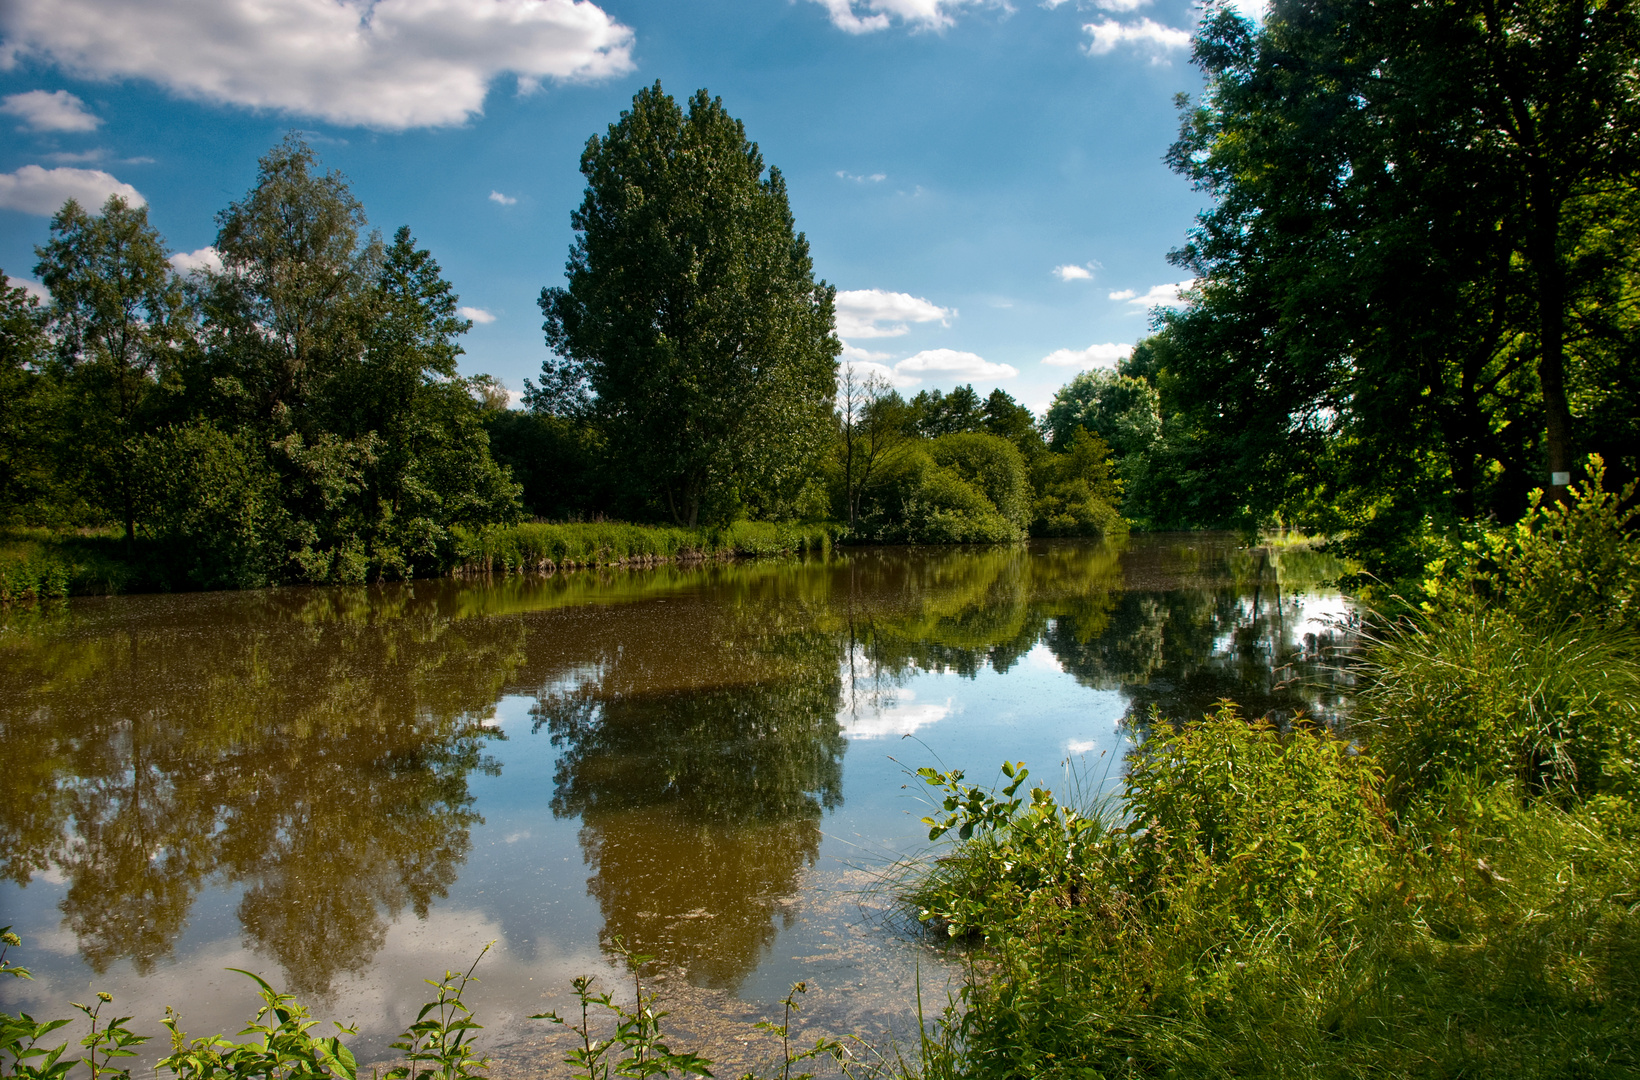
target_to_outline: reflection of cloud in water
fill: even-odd
[[[1098,748],[1098,744],[1090,740],[1071,740],[1066,743],[1066,752],[1071,755],[1081,755],[1089,753]]]
[[[929,702],[917,703],[915,692],[905,688],[891,688],[863,702],[857,701],[853,707],[839,714],[839,722],[846,736],[856,741],[910,735],[945,718],[953,711],[952,698],[946,698],[943,703]]]
[[[1059,659],[1046,644],[1039,642],[1028,651],[1023,659],[1025,664],[1033,668],[1062,674],[1066,669]]]

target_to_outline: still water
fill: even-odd
[[[1231,697],[1253,713],[1336,718],[1345,689],[1328,656],[1342,601],[1326,584],[1341,568],[1314,552],[1240,549],[1230,537],[1148,536],[1122,544],[1048,543],[989,549],[856,549],[824,561],[780,561],[385,586],[78,600],[60,613],[0,623],[0,924],[14,923],[35,981],[0,983],[0,1008],[61,1017],[90,990],[108,989],[136,1028],[156,1035],[168,1004],[190,1032],[237,1031],[255,1001],[241,967],[304,996],[319,1017],[357,1023],[360,1060],[379,1059],[423,999],[422,977],[465,965],[493,939],[470,999],[498,1056],[517,1063],[555,1056],[527,1015],[563,1005],[571,977],[619,979],[614,940],[655,957],[674,1026],[725,1064],[762,1053],[749,1028],[800,978],[811,984],[804,1023],[831,1031],[881,1032],[910,1016],[917,981],[938,1005],[953,961],[896,920],[883,872],[928,848],[917,766],[957,767],[986,780],[1004,759],[1023,760],[1060,791],[1085,797],[1112,785],[1150,710],[1181,718]]]

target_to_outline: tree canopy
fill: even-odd
[[[1243,523],[1279,514],[1347,532],[1379,551],[1431,521],[1520,514],[1534,485],[1560,491],[1581,452],[1631,453],[1638,435],[1635,378],[1640,156],[1640,13],[1631,5],[1559,0],[1277,0],[1261,27],[1224,8],[1211,10],[1196,39],[1195,59],[1208,76],[1201,102],[1184,108],[1182,130],[1168,161],[1216,200],[1173,258],[1197,278],[1194,303],[1162,320],[1171,339],[1161,394],[1186,421],[1206,483],[1221,493],[1206,514]]]
[[[543,289],[540,300],[551,357],[531,395],[539,407],[562,414],[590,409],[608,438],[610,454],[634,489],[681,523],[726,519],[745,509],[766,510],[795,498],[828,438],[840,344],[833,333],[833,288],[815,280],[806,238],[795,230],[783,179],[746,137],[743,125],[702,89],[689,100],[687,113],[658,84],[642,90],[605,135],[590,138],[580,161],[587,185],[582,206],[571,216],[577,235],[567,266],[568,285]]]

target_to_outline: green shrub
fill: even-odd
[[[279,499],[279,480],[247,433],[229,434],[206,422],[175,426],[140,440],[134,447],[138,475],[143,477],[145,499],[140,521],[145,532],[160,542],[174,567],[176,575],[197,588],[241,588],[261,586],[277,580],[292,528]]]
[[[1109,448],[1099,436],[1079,427],[1073,430],[1066,452],[1045,454],[1036,461],[1033,480],[1038,494],[1032,507],[1031,534],[1037,536],[1061,536],[1124,535],[1129,525],[1116,510],[1122,488],[1112,473]]]
[[[983,481],[979,464],[1008,464],[1004,452],[966,454],[979,444],[958,444],[941,449],[940,453],[953,463],[949,467],[936,461],[931,447],[948,439],[985,439],[1006,446],[1017,460],[1019,452],[996,437],[972,435],[913,443],[899,448],[886,457],[864,489],[854,534],[860,540],[893,543],[995,543],[1022,539],[1023,527],[1002,514],[979,483],[964,477],[960,468],[974,468],[975,480]],[[1006,498],[1013,485],[1004,476],[994,477],[999,494]]]

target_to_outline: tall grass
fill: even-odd
[[[48,602],[71,595],[97,595],[123,592],[146,581],[128,557],[123,538],[113,531],[81,533],[57,533],[44,529],[11,528],[0,531],[0,607]]]
[[[724,558],[739,556],[767,556],[829,551],[840,528],[826,523],[785,523],[741,521],[726,526],[689,529],[666,526],[644,526],[620,523],[528,523],[459,533],[455,573],[503,573]]]

